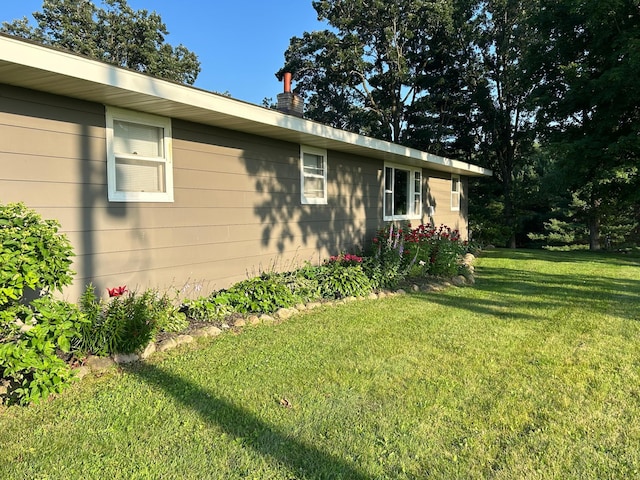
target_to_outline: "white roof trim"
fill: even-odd
[[[418,150],[356,134],[196,88],[160,79],[13,37],[0,34],[0,83],[8,84],[114,106],[201,123],[311,146],[464,175],[475,176],[491,176],[491,171],[475,165],[434,155]]]

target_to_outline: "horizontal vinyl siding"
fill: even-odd
[[[465,178],[461,176],[461,202],[459,211],[452,211],[451,206],[451,174],[426,170],[424,172],[427,182],[426,195],[424,199],[425,206],[433,206],[435,209],[435,214],[433,220],[436,226],[443,224],[453,229],[458,229],[465,240],[468,232],[467,215],[467,201],[466,197],[467,187],[467,182]]]
[[[130,288],[177,288],[186,296],[202,295],[263,271],[292,269],[306,261],[319,262],[328,256],[362,243],[381,223],[380,189],[381,163],[328,151],[328,205],[300,205],[299,145],[176,120],[172,121],[173,139],[174,203],[111,203],[107,202],[105,124],[104,106],[0,85],[0,203],[23,201],[46,217],[58,220],[74,246],[75,285],[64,293],[73,302],[91,281],[101,293],[108,287],[127,284]]]

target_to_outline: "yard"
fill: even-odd
[[[627,478],[640,476],[640,258],[605,254],[494,250],[486,252],[476,263],[476,286],[360,302],[312,311],[277,325],[251,327],[153,357],[151,361],[81,381],[56,398],[34,406],[0,408],[0,479],[198,478],[314,479],[425,478]]]

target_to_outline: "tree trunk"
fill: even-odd
[[[504,190],[504,211],[505,223],[511,232],[506,246],[511,249],[517,248],[516,239],[516,218],[514,210],[513,193],[513,187],[511,179],[511,172],[507,171],[504,174],[503,192]]]
[[[597,212],[593,212],[589,217],[589,232],[590,246],[590,250],[597,251],[601,249],[599,230],[600,230],[600,221],[599,216]]]
[[[589,240],[590,246],[590,250],[597,251],[601,249],[600,236],[600,208],[601,200],[595,196],[592,191],[590,201],[591,205],[588,214]]]

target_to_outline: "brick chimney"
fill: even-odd
[[[291,86],[292,74],[287,72],[283,75],[284,85],[284,92],[277,95],[277,110],[281,111],[285,113],[299,117],[303,117],[304,104],[302,98],[291,91]]]

